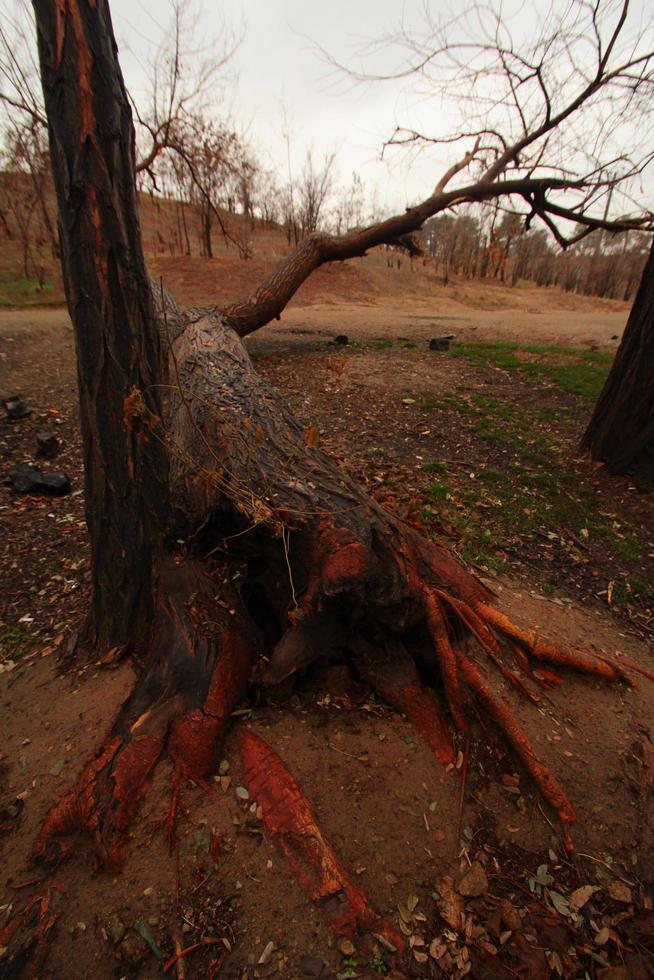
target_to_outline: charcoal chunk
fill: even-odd
[[[2,482],[10,488],[11,492],[17,494],[43,496],[62,496],[70,493],[71,487],[69,479],[65,474],[55,473],[45,473],[37,467],[26,464],[19,464],[7,473]]]

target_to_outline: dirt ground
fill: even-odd
[[[193,977],[315,976],[632,977],[654,977],[654,912],[653,758],[654,700],[649,682],[611,687],[567,673],[561,686],[541,687],[536,704],[512,698],[517,716],[542,759],[557,773],[578,811],[573,854],[567,854],[560,827],[510,753],[482,721],[450,770],[440,765],[408,722],[370,696],[351,698],[352,679],[330,665],[318,665],[301,678],[286,703],[274,707],[254,698],[239,709],[212,792],[185,786],[176,850],[168,854],[162,826],[169,804],[170,768],[162,762],[132,832],[124,872],[116,877],[94,872],[86,844],[57,873],[56,924],[43,978],[158,978],[173,950],[172,932],[179,927],[185,946],[211,939],[164,974]],[[479,292],[457,285],[407,306],[404,298],[328,304],[318,291],[247,343],[260,368],[278,383],[302,420],[319,425],[321,439],[383,503],[416,520],[477,570],[515,621],[571,647],[592,648],[654,670],[651,642],[654,532],[650,495],[638,493],[627,480],[611,480],[574,453],[587,403],[540,380],[427,348],[430,337],[452,333],[456,343],[502,341],[608,350],[616,346],[627,316],[626,305],[568,297],[535,288]],[[34,411],[23,423],[0,423],[2,470],[33,458],[36,431],[51,428],[61,441],[61,454],[47,467],[68,472],[74,493],[56,500],[0,495],[1,652],[0,671],[3,736],[0,752],[0,926],[34,889],[28,851],[47,808],[75,779],[99,746],[134,677],[129,663],[112,669],[91,665],[61,675],[56,661],[88,600],[88,569],[71,329],[63,311],[0,312],[0,395],[19,390]],[[243,794],[234,731],[248,725],[276,749],[310,800],[325,834],[378,910],[401,926],[411,948],[397,956],[372,936],[345,942],[329,932],[321,909],[308,900]],[[522,511],[541,503],[543,512],[514,534],[496,516],[516,501],[478,478],[485,472],[515,483],[518,462],[535,487]],[[566,477],[570,507],[552,523],[546,476]],[[484,440],[490,422],[474,413],[511,406],[492,419],[496,438]],[[522,418],[529,432],[518,445],[506,442]],[[543,430],[555,447],[540,459],[534,451],[545,444]],[[495,550],[482,548],[484,528],[491,528]],[[348,334],[347,347],[333,345],[335,334]],[[606,527],[579,516],[581,505]],[[576,499],[582,484],[592,496]]]

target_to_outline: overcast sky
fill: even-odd
[[[267,0],[186,0],[187,6],[195,2],[202,12],[197,35],[206,42],[220,32],[223,23],[242,39],[228,67],[235,82],[227,88],[223,104],[253,148],[261,166],[275,168],[283,179],[287,178],[286,149],[283,136],[285,116],[291,141],[293,176],[298,177],[308,147],[319,161],[325,154],[336,150],[340,184],[350,184],[353,169],[363,178],[369,205],[374,191],[377,211],[398,210],[427,196],[442,171],[470,145],[442,148],[412,159],[393,148],[380,160],[381,147],[396,125],[410,125],[436,136],[453,132],[455,106],[452,102],[449,116],[433,94],[418,96],[416,79],[358,84],[329,65],[319,51],[320,45],[340,64],[391,73],[407,60],[406,52],[397,46],[370,52],[370,42],[396,33],[402,18],[407,29],[424,27],[424,8],[430,8],[433,16],[454,20],[451,30],[462,31],[465,18],[449,0]],[[170,30],[172,19],[171,0],[110,0],[126,83],[141,106],[146,75],[141,66]],[[613,156],[622,154],[631,142],[638,154],[644,152],[639,135],[635,140],[632,119],[620,117],[603,128],[599,116],[580,131],[566,124],[558,151],[568,166],[575,166],[575,145]],[[501,9],[503,24],[511,23],[514,42],[521,52],[542,19],[546,31],[554,25],[551,9],[537,0],[500,0],[491,0],[487,8]],[[636,45],[654,19],[654,0],[633,0],[627,24],[629,35]],[[605,0],[611,23],[616,23],[620,0]],[[576,55],[591,58],[586,71],[593,72],[595,52],[582,44]],[[567,0],[552,0],[556,12],[576,10]],[[566,74],[564,57],[557,75],[549,81],[555,90]],[[651,198],[651,175],[637,193]],[[496,123],[508,137],[505,109]],[[486,76],[476,96],[490,96]],[[492,117],[480,116],[474,126],[493,125]],[[450,98],[459,93],[459,87],[450,85]],[[577,94],[579,78],[570,83]]]
[[[338,150],[338,170],[342,183],[349,183],[353,169],[362,177],[370,196],[373,185],[377,186],[378,205],[396,208],[424,196],[436,181],[435,161],[419,160],[410,167],[400,163],[399,153],[391,152],[388,164],[379,160],[383,140],[391,134],[395,123],[406,122],[408,114],[402,92],[406,86],[391,82],[357,85],[334,72],[319,55],[317,42],[339,60],[353,65],[357,63],[356,51],[368,40],[394,29],[404,8],[418,12],[421,0],[329,0],[325,3],[306,0],[204,0],[202,23],[208,35],[219,30],[221,18],[243,37],[229,69],[238,77],[229,97],[239,124],[245,129],[263,163],[268,153],[280,170],[286,167],[286,151],[282,135],[284,111],[289,122],[295,169],[299,170],[307,148],[312,147],[318,156]],[[161,35],[157,26],[171,22],[169,0],[112,0],[114,25],[122,52],[121,59],[129,88],[136,89],[142,82],[136,59],[145,57],[146,40],[156,41]]]

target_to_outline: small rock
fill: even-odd
[[[230,770],[230,764],[227,759],[223,759],[220,763],[219,768],[219,776],[223,776],[228,774]]]
[[[32,409],[28,409],[22,400],[18,395],[13,395],[2,398],[1,403],[6,412],[6,417],[8,421],[17,421],[27,417],[32,413]]]
[[[110,920],[106,928],[109,938],[114,945],[118,945],[124,937],[126,932],[126,926],[116,914]]]
[[[459,881],[457,887],[459,894],[465,897],[477,897],[485,893],[488,889],[488,880],[482,865],[477,862],[473,862],[471,866],[464,874]]]
[[[340,940],[338,944],[338,948],[342,955],[347,957],[351,957],[356,953],[356,949],[353,943],[348,939],[345,938]]]
[[[454,335],[444,335],[434,338],[429,341],[429,350],[434,351],[446,351],[450,349],[450,345]]]
[[[301,957],[299,963],[299,967],[302,974],[306,976],[318,977],[322,977],[325,967],[325,962],[316,956],[306,954]]]
[[[145,940],[137,933],[132,930],[123,938],[119,948],[121,959],[136,967],[150,955],[150,950]]]
[[[70,493],[71,487],[68,477],[64,474],[45,474],[39,468],[26,464],[18,464],[3,478],[2,482],[10,487],[11,493],[41,496],[62,496]]]
[[[60,446],[58,439],[52,432],[46,431],[41,431],[36,434],[37,448],[37,456],[44,458],[52,458],[58,453]]]
[[[240,785],[236,787],[235,793],[237,797],[241,800],[249,800],[250,795],[247,789],[243,786]]]
[[[334,344],[341,346],[345,346],[349,344],[349,338],[345,335],[337,335],[334,339]]]

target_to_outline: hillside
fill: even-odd
[[[626,312],[627,303],[567,293],[556,287],[540,288],[524,281],[511,288],[495,279],[467,280],[452,275],[448,285],[443,287],[439,270],[430,259],[411,260],[401,252],[378,248],[365,257],[320,269],[301,288],[289,307],[340,307],[344,314],[350,306],[361,308],[413,310],[425,306],[442,314],[460,306],[482,312],[517,310],[532,313],[563,311],[602,315]],[[183,213],[177,202],[142,193],[139,199],[144,248],[154,278],[162,277],[167,287],[182,304],[218,304],[245,295],[288,254],[289,248],[283,228],[222,211],[220,215],[233,241],[226,241],[216,224],[212,232],[213,259],[200,256],[200,226],[198,214],[187,206]],[[53,256],[43,219],[37,210],[31,220],[29,265],[38,267],[46,284],[40,289],[32,271],[31,281],[25,281],[21,233],[6,201],[25,196],[27,177],[0,173],[0,308],[62,304],[65,300],[58,260]],[[55,225],[55,201],[49,186],[44,199],[51,223]],[[252,255],[247,259],[239,258],[239,245]],[[192,255],[185,254],[188,240]]]

